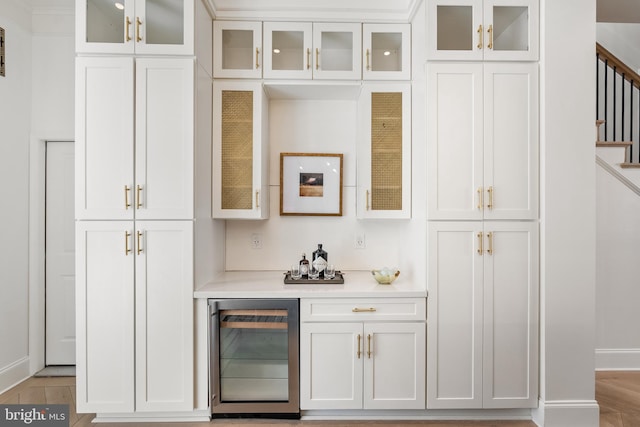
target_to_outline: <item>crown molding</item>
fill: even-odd
[[[242,20],[270,20],[321,21],[325,20],[336,21],[379,22],[411,22],[423,0],[325,0],[321,2],[314,0],[209,0],[216,19]]]

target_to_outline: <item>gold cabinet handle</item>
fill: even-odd
[[[259,67],[259,48],[256,47],[255,52],[255,64],[257,70]]]
[[[125,200],[125,210],[128,210],[129,207],[131,207],[130,201],[129,200],[130,188],[126,185],[124,186]]]
[[[352,312],[356,313],[363,312],[376,312],[377,310],[376,308],[372,307],[364,308],[354,307],[352,310]]]
[[[319,50],[317,47],[315,50],[315,66],[316,70],[319,70]]]
[[[490,211],[493,207],[493,193],[494,191],[492,186],[489,186],[487,190],[489,198],[488,205],[487,203],[487,207]]]
[[[370,68],[370,54],[369,49],[366,49],[366,68],[369,72]]]
[[[478,36],[478,42],[477,47],[478,49],[482,49],[483,47],[483,28],[480,24],[477,30]]]
[[[371,210],[370,209],[369,198],[370,194],[369,190],[366,190],[366,201],[365,206],[367,211]]]
[[[127,231],[125,231],[125,256],[129,256],[128,255],[131,251],[130,247],[129,246],[129,240],[131,236],[131,233]]]
[[[478,199],[478,203],[477,208],[478,210],[482,210],[484,206],[483,194],[483,190],[482,187],[478,187],[477,191]]]
[[[357,336],[357,358],[360,359],[361,353],[361,336],[359,333]]]
[[[126,18],[125,29],[125,40],[128,41],[126,42],[131,41],[130,32],[131,21],[130,17],[127,16]]]
[[[480,255],[484,254],[483,253],[483,234],[484,233],[480,232],[478,234],[477,232],[478,246],[477,253]]]
[[[308,47],[306,51],[307,55],[307,64],[306,68],[309,69],[310,69],[310,57],[311,53],[309,48]]]
[[[259,202],[259,191],[256,191],[255,194],[255,200],[256,208],[259,208],[260,207]]]
[[[489,35],[489,42],[487,46],[489,50],[493,49],[493,29],[492,25],[489,25],[489,27],[487,31]]]
[[[142,37],[140,35],[140,28],[142,24],[142,22],[139,17],[136,17],[136,41],[138,42],[142,41]]]
[[[139,255],[143,252],[141,240],[143,232],[137,231],[137,254]]]
[[[487,232],[488,246],[487,253],[490,255],[494,254],[493,253],[493,232],[489,232],[488,234]]]
[[[371,349],[371,334],[368,334],[367,337],[367,347],[368,345],[367,351],[367,355],[370,360],[372,352]]]
[[[137,185],[136,192],[136,209],[140,209],[142,206],[141,197],[142,187],[139,185]]]

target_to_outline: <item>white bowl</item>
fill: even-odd
[[[390,284],[399,276],[400,272],[399,270],[383,268],[379,270],[372,270],[371,272],[375,279],[379,284]]]

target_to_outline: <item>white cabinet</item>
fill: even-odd
[[[538,57],[539,20],[538,16],[539,0],[486,0],[482,2],[474,0],[427,0],[427,55],[428,59],[447,60],[493,60],[536,61]]]
[[[262,23],[246,21],[222,21],[216,20],[213,24],[213,41],[214,45],[213,52],[214,78],[261,78],[263,73],[262,32]]]
[[[360,134],[358,138],[357,163],[357,218],[410,218],[411,212],[411,84],[392,83],[376,84],[365,83],[360,94],[358,109]]]
[[[193,162],[194,132],[194,59],[145,58],[135,59],[128,57],[106,58],[81,57],[76,59],[76,102],[78,106],[76,118],[76,219],[192,219],[194,206],[193,194],[194,178]]]
[[[427,361],[427,409],[458,408],[527,408],[537,406],[538,374],[538,225],[534,222],[443,222],[431,221],[428,230],[428,284],[429,288],[428,309],[429,315],[427,331],[429,354]]]
[[[301,79],[330,79],[361,80],[360,48],[361,44],[361,25],[357,23],[306,23],[284,22],[265,22],[263,26],[264,30],[264,78]]]
[[[536,63],[429,63],[428,68],[427,122],[428,142],[427,156],[428,174],[428,219],[536,219],[538,215],[538,71]]]
[[[411,24],[363,24],[362,29],[363,34],[362,71],[363,80],[411,80]]]
[[[76,295],[78,340],[77,375],[78,412],[119,413],[138,411],[187,411],[193,409],[193,223],[188,221],[78,221],[76,228],[76,252],[79,256],[76,265]]]
[[[118,2],[102,0],[76,0],[76,51],[80,53],[137,53],[141,54],[194,55],[194,29],[196,1],[156,0],[122,0]]]
[[[267,116],[268,102],[260,82],[245,81],[217,81],[213,84],[213,185],[213,218],[268,219],[269,211],[268,168],[268,135]]]
[[[360,299],[356,300],[326,299],[301,300],[300,358],[301,362],[301,409],[425,409],[425,299],[399,299]]]

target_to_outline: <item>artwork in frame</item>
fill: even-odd
[[[317,153],[280,153],[280,215],[342,216],[343,154]]]

